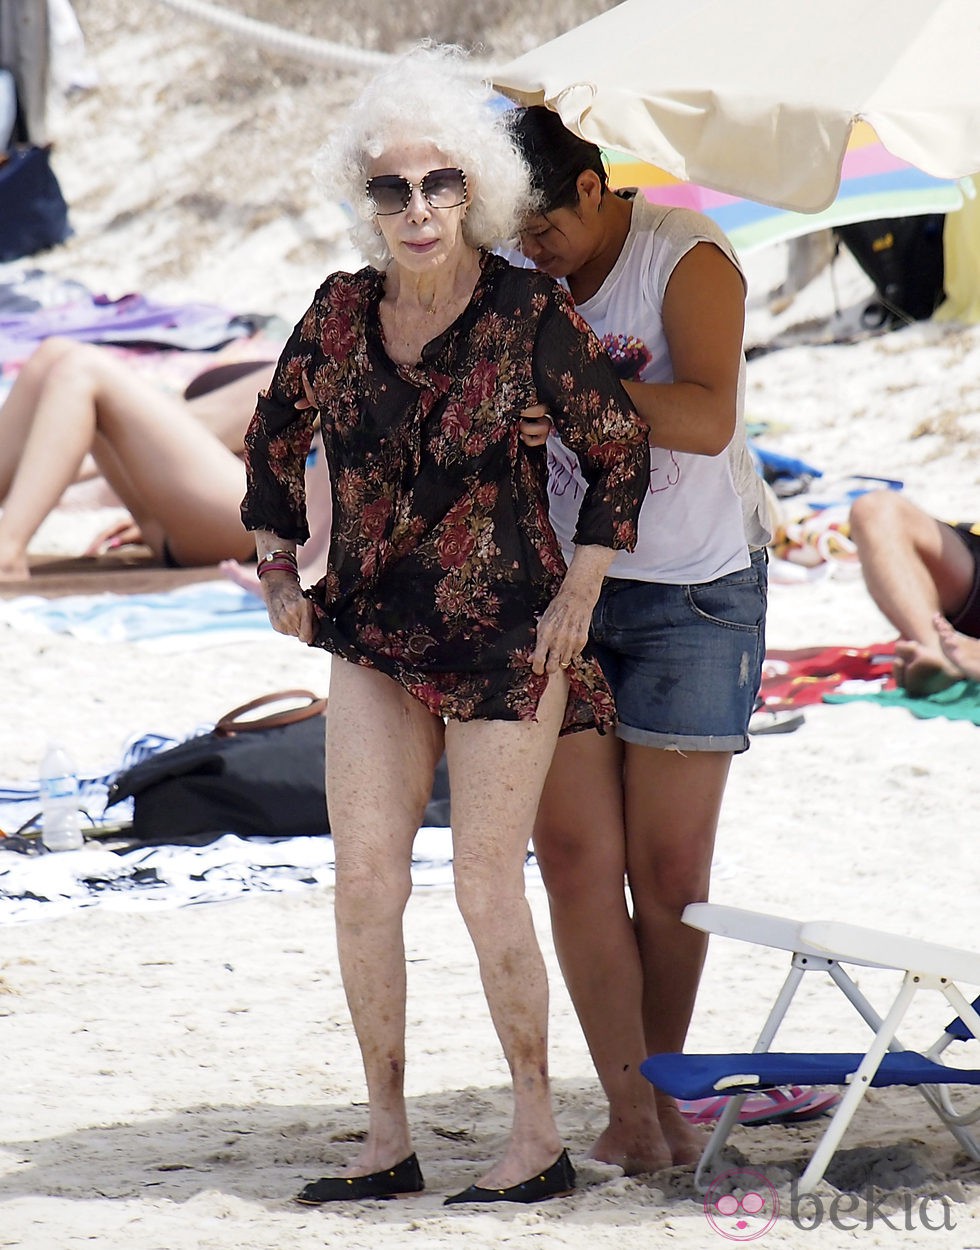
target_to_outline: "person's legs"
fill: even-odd
[[[23,451],[39,399],[53,365],[75,346],[71,339],[51,338],[44,341],[31,355],[21,368],[0,410],[0,502],[6,496]]]
[[[967,598],[973,583],[975,565],[968,549],[953,530],[912,503],[899,492],[882,490],[869,492],[855,500],[850,509],[850,534],[858,549],[864,580],[872,599],[905,640],[896,644],[896,679],[911,693],[927,693],[944,688],[958,677],[941,647],[934,623],[936,612],[954,616]]]
[[[623,808],[623,744],[612,735],[583,732],[559,740],[535,823],[534,848],[548,893],[554,940],[564,978],[609,1105],[609,1122],[589,1151],[594,1158],[621,1166],[627,1174],[651,1172],[672,1164],[671,1153],[658,1122],[653,1088],[638,1069],[647,1052],[641,1011],[643,984],[639,950],[625,891],[626,856]]]
[[[367,1137],[342,1176],[362,1176],[395,1166],[413,1152],[404,1098],[406,976],[402,918],[411,889],[411,849],[431,788],[434,769],[442,750],[443,725],[388,677],[332,657],[327,726],[327,801],[336,860],[335,918],[341,974],[363,1061],[368,1092],[369,1122]]]
[[[684,924],[681,917],[687,903],[707,900],[716,830],[731,761],[731,752],[697,751],[685,753],[628,745],[625,772],[628,877],[643,974],[643,1019],[646,1054],[683,1050],[708,944],[704,934]],[[675,1162],[694,1160],[704,1141],[680,1115],[674,1100],[658,1092],[657,1099],[661,1124],[674,1153]]]
[[[592,625],[601,661],[613,688],[619,719],[618,736],[626,745],[623,771],[626,872],[642,975],[641,997],[635,1009],[641,1023],[643,1054],[683,1049],[705,954],[704,939],[680,920],[685,905],[707,897],[715,835],[732,754],[749,746],[747,728],[758,689],[765,646],[766,576],[765,553],[754,553],[748,566],[707,583],[684,585],[607,582]],[[695,1162],[703,1146],[703,1135],[682,1118],[673,1100],[657,1094],[658,1120],[675,1164]]]
[[[22,435],[15,466],[8,473],[0,522],[0,577],[21,577],[27,574],[26,548],[37,528],[71,482],[87,452],[108,448],[102,471],[136,519],[151,518],[158,521],[178,562],[188,564],[214,563],[227,556],[248,557],[253,542],[240,523],[239,508],[245,484],[242,462],[197,422],[184,402],[163,392],[103,349],[85,344],[57,342],[33,370],[19,396],[12,394],[4,408],[5,421],[10,411],[10,400],[16,398],[11,419]]]
[[[460,910],[477,952],[481,979],[490,1012],[513,1078],[514,1110],[511,1134],[503,1154],[476,1183],[483,1188],[506,1188],[522,1183],[552,1165],[562,1150],[551,1104],[547,1049],[548,993],[546,973],[525,894],[524,865],[535,812],[564,712],[568,682],[555,674],[539,703],[537,721],[450,721],[446,729],[446,750],[451,784],[455,890]]]

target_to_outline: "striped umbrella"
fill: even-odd
[[[859,121],[854,127],[843,162],[838,196],[828,208],[816,213],[792,212],[676,179],[658,167],[611,150],[605,150],[613,189],[636,187],[652,202],[695,209],[715,219],[741,254],[823,228],[867,220],[956,211],[964,202],[961,182],[936,178],[894,156],[879,142],[871,126]]]

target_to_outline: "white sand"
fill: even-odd
[[[144,1250],[420,1246],[602,1247],[717,1244],[686,1170],[633,1181],[583,1159],[601,1123],[601,1098],[553,956],[542,890],[530,894],[552,975],[552,1063],[561,1128],[581,1174],[573,1198],[541,1209],[442,1210],[441,1196],[476,1175],[506,1128],[508,1082],[450,890],[418,892],[409,909],[409,1090],[412,1122],[429,1189],[419,1200],[330,1212],[291,1204],[298,1185],[340,1163],[365,1122],[360,1069],[334,957],[330,890],[149,914],[94,909],[54,921],[4,929],[0,982],[1,1246]],[[79,4],[103,87],[63,109],[57,119],[58,169],[72,202],[78,236],[41,263],[115,295],[133,289],[295,317],[324,270],[343,262],[338,215],[303,182],[310,152],[334,83],[309,83],[299,67],[268,63],[152,5]],[[811,707],[797,733],[757,739],[735,766],[719,835],[714,900],[794,916],[836,918],[977,948],[977,728],[869,705]],[[863,472],[903,478],[911,496],[948,517],[980,513],[980,332],[924,324],[855,345],[787,348],[751,362],[747,414],[770,425],[764,444],[811,461],[833,478]],[[143,730],[181,733],[260,693],[292,685],[326,687],[325,659],[279,638],[156,658],[131,644],[98,645],[3,629],[2,777],[32,779],[46,738],[62,736],[86,769],[113,763],[128,735]],[[954,1231],[903,1230],[903,1245],[980,1244],[980,1166],[968,1162],[914,1091],[884,1090],[870,1094],[845,1138],[852,1187],[868,1150],[883,1189],[945,1196]],[[692,1050],[749,1048],[782,974],[782,959],[715,939],[689,1041]],[[816,583],[772,586],[769,643],[780,648],[884,641],[891,632],[853,576],[837,575]],[[816,985],[787,1023],[784,1046],[851,1049],[865,1040],[840,999]],[[734,1142],[747,1160],[792,1175],[823,1123],[736,1131]],[[755,341],[834,306],[829,278],[820,278],[775,322],[759,301],[772,276],[764,257],[750,265],[756,279],[750,335]],[[782,1218],[765,1245],[849,1245],[855,1234],[805,1232]],[[940,1002],[914,1014],[906,1038],[924,1044],[949,1016]],[[863,279],[844,264],[837,277],[847,307],[863,298]],[[880,1218],[856,1235],[876,1246],[894,1235]],[[187,201],[189,169],[199,173],[210,208]],[[279,144],[274,121],[305,129],[304,142]],[[860,981],[880,1006],[890,982],[868,973]],[[205,129],[213,114],[229,136],[215,147]],[[288,186],[298,208],[285,219],[275,208]],[[49,534],[83,536],[77,516]],[[248,89],[231,99],[235,65]]]

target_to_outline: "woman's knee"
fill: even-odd
[[[625,875],[625,862],[622,839],[614,840],[597,836],[577,838],[565,831],[539,823],[535,829],[533,847],[536,859],[550,899],[554,902],[583,905],[603,896],[609,886],[622,892]]]
[[[97,345],[66,340],[58,340],[47,363],[47,376],[53,380],[63,380],[77,389],[87,389],[94,392],[98,384],[101,373],[107,368],[121,368],[118,362],[106,355],[105,350]]]
[[[852,502],[849,514],[849,526],[850,536],[858,546],[884,534],[894,536],[900,531],[907,528],[918,510],[898,492],[887,490],[874,490],[859,496]]]
[[[70,359],[85,347],[92,351],[91,346],[65,337],[53,336],[44,340],[34,351],[23,367],[22,373],[34,375],[36,381],[44,381],[54,368],[66,359]]]
[[[686,848],[679,848],[675,853],[661,857],[654,863],[648,863],[638,866],[634,863],[630,865],[629,882],[635,909],[639,911],[648,904],[660,912],[679,917],[688,903],[707,901],[710,883],[711,856]]]
[[[526,904],[523,864],[507,866],[494,857],[468,854],[464,856],[455,855],[453,865],[455,898],[460,912],[470,933],[479,933],[502,923],[511,923],[515,908],[522,908]]]
[[[338,863],[335,874],[335,914],[338,922],[344,924],[387,923],[403,915],[411,893],[411,874],[407,865],[401,870],[390,864],[376,865],[367,860],[360,860],[349,864]]]

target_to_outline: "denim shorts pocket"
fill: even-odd
[[[754,568],[730,574],[711,583],[693,584],[686,587],[687,598],[692,610],[705,619],[735,630],[757,631],[765,619],[766,595]]]

